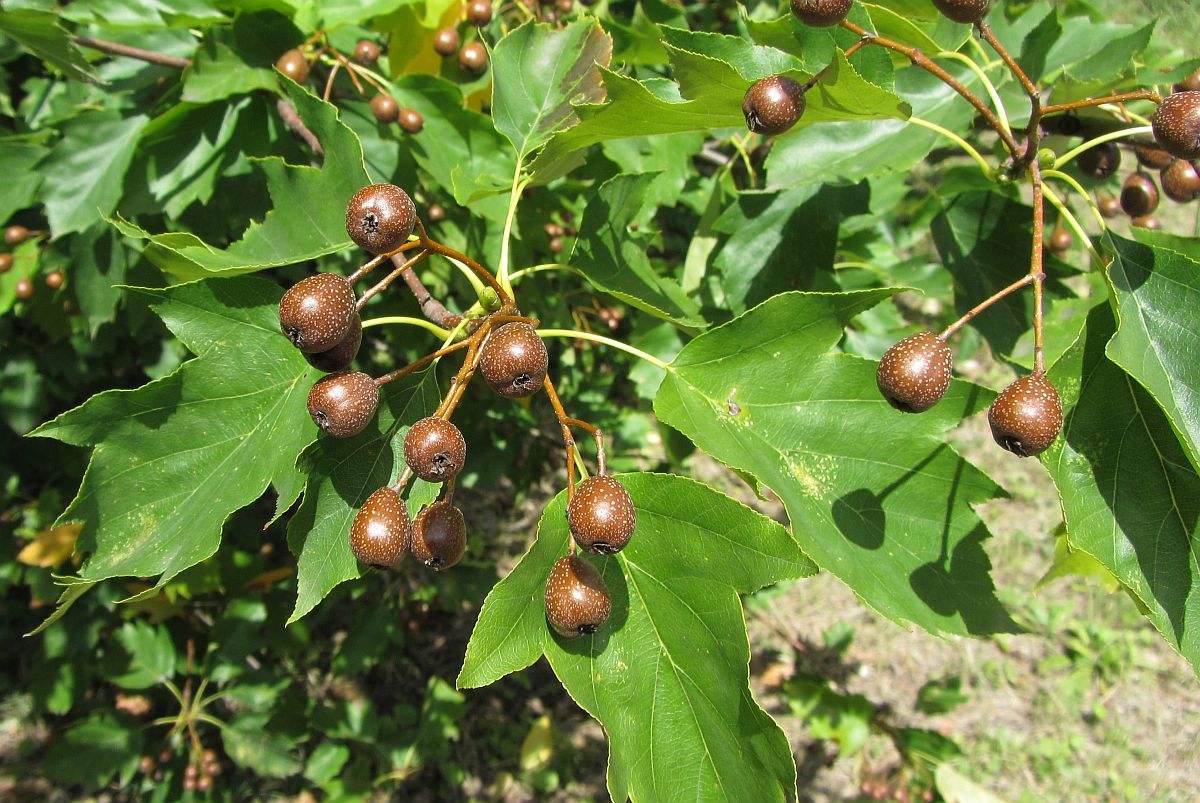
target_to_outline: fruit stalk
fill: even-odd
[[[401,263],[382,280],[363,294],[357,301],[357,307],[359,311],[373,297],[387,288],[397,277],[417,264],[428,256],[429,250],[422,250],[416,255]],[[392,259],[396,264],[397,256]]]
[[[1009,295],[1034,282],[1035,278],[1031,272],[978,304],[949,326],[938,335],[939,339],[945,341],[959,329],[983,311]]]
[[[1044,209],[1044,201],[1040,164],[1035,160],[1029,164],[1029,174],[1032,186],[1033,204],[1033,217],[1032,248],[1029,275],[1034,285],[1034,311],[1033,320],[1034,342],[1034,374],[1044,373],[1043,334],[1043,291],[1045,275],[1043,269]]]
[[[1042,108],[1041,113],[1043,117],[1049,115],[1067,111],[1093,107],[1109,103],[1120,103],[1139,100],[1148,100],[1158,104],[1162,102],[1162,97],[1157,93],[1151,90],[1137,90],[1128,92],[1113,94],[1096,98],[1090,98],[1059,104],[1055,104]]]
[[[381,386],[407,375],[426,366],[431,362],[445,355],[461,349],[470,347],[474,341],[470,339],[466,339],[447,346],[418,359],[400,368],[378,377],[375,381],[377,385]]]
[[[1029,98],[1031,111],[1026,131],[1025,153],[1019,158],[1019,165],[1023,165],[1035,158],[1040,143],[1039,128],[1042,113],[1040,92],[1028,76],[995,35],[990,26],[985,20],[980,20],[976,26],[981,38],[998,54],[1011,73],[1016,77]]]
[[[432,239],[428,235],[422,222],[417,218],[416,227],[422,245],[428,250],[451,259],[456,260],[466,265],[498,293],[505,307],[510,307],[514,305],[514,300],[510,293],[498,282],[491,272],[469,257]]]
[[[314,133],[302,121],[293,105],[282,97],[277,100],[276,106],[281,118],[287,126],[307,144],[317,158],[324,160],[324,151],[322,145]]]
[[[424,316],[435,323],[450,328],[457,326],[462,320],[463,316],[452,312],[441,302],[433,297],[415,271],[410,270],[403,272],[404,281],[414,296]],[[394,264],[400,265],[398,254],[391,257]]]

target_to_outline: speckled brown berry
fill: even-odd
[[[62,287],[65,282],[64,274],[60,271],[55,270],[46,275],[44,280],[47,286],[52,289],[58,289]]]
[[[612,477],[596,475],[586,479],[578,485],[567,511],[568,524],[577,544],[589,553],[606,555],[616,553],[627,545],[634,531],[636,523],[636,512],[631,497],[623,486]]]
[[[852,5],[852,0],[791,0],[791,8],[794,15],[805,24],[812,27],[828,27],[840,23],[846,16]]]
[[[307,406],[311,417],[322,430],[333,437],[347,438],[359,434],[375,416],[379,399],[379,390],[374,380],[367,374],[360,372],[340,372],[325,377],[316,382],[308,395]]]
[[[445,57],[453,55],[458,51],[460,43],[460,38],[456,29],[452,27],[447,27],[438,30],[434,35],[433,46],[436,52]]]
[[[973,24],[979,21],[986,15],[990,0],[933,0],[934,5],[947,17],[953,21],[965,24]]]
[[[483,27],[490,23],[493,17],[493,10],[490,0],[471,0],[467,3],[466,10],[466,18],[468,23],[476,27]]]
[[[456,476],[465,464],[466,444],[460,430],[450,421],[436,417],[426,417],[415,422],[406,435],[404,442],[405,461],[416,475],[427,482],[447,482]]]
[[[1123,210],[1131,217],[1139,217],[1148,215],[1156,209],[1159,203],[1159,194],[1158,189],[1152,179],[1142,173],[1132,173],[1127,178],[1123,185],[1120,197],[1120,203]]]
[[[27,277],[23,277],[16,282],[14,286],[14,293],[17,299],[22,300],[28,300],[34,295],[34,286],[31,280]]]
[[[803,86],[787,76],[771,76],[760,80],[751,85],[744,97],[742,111],[749,131],[766,136],[775,136],[783,133],[795,125],[803,113],[806,105]]]
[[[353,315],[350,330],[344,338],[331,349],[321,352],[304,355],[309,364],[321,371],[328,373],[344,370],[353,362],[361,346],[362,334],[361,319],[357,311]]]
[[[1153,132],[1156,140],[1162,148],[1177,158],[1186,159],[1200,158],[1200,91],[1186,91],[1173,94],[1163,100],[1152,119]]]
[[[1138,162],[1144,166],[1153,169],[1160,170],[1166,167],[1176,158],[1162,149],[1146,146],[1135,146],[1134,151]]]
[[[355,516],[350,529],[350,545],[355,557],[362,563],[383,568],[391,568],[401,562],[409,550],[412,536],[412,527],[406,505],[397,492],[389,487],[382,487],[371,494]]]
[[[483,44],[476,40],[465,45],[460,49],[458,57],[460,66],[464,71],[476,75],[480,75],[486,70],[489,60],[487,51]]]
[[[379,92],[371,98],[369,103],[372,114],[378,122],[386,125],[396,122],[400,113],[400,108],[395,98],[385,92]]]
[[[1161,221],[1156,217],[1152,215],[1145,215],[1131,218],[1130,223],[1132,227],[1157,231],[1162,229]]]
[[[559,559],[552,568],[545,586],[545,605],[548,622],[554,631],[565,638],[595,633],[610,617],[612,606],[611,597],[601,575],[591,563],[579,556],[567,555]]]
[[[309,65],[302,52],[298,49],[290,49],[278,58],[275,66],[281,73],[299,84],[303,84],[309,76]]]
[[[446,218],[446,210],[441,204],[433,203],[426,208],[426,217],[429,222],[434,223],[440,222]]]
[[[1188,203],[1200,196],[1200,176],[1194,163],[1189,160],[1179,159],[1161,171],[1160,178],[1163,192],[1172,200],[1178,203]]]
[[[10,253],[0,253],[0,274],[6,273],[12,268],[14,261],[13,255]]]
[[[424,123],[424,119],[422,115],[414,109],[405,107],[400,109],[398,115],[399,124],[402,130],[409,134],[416,134],[422,131]]]
[[[1121,152],[1115,142],[1104,142],[1081,153],[1077,158],[1077,163],[1080,171],[1089,177],[1102,180],[1111,177],[1119,168],[1121,160]]]
[[[380,254],[392,251],[404,244],[413,230],[416,220],[416,209],[409,195],[402,189],[394,185],[384,183],[370,185],[358,191],[348,204],[346,216],[346,229],[352,240],[365,250],[375,254]]]
[[[378,61],[381,54],[381,50],[378,44],[370,40],[360,40],[356,45],[353,55],[353,59],[359,64],[366,67],[373,67]]]
[[[1055,228],[1046,242],[1046,245],[1049,250],[1057,255],[1063,255],[1070,249],[1073,244],[1073,237],[1071,233],[1065,229],[1059,228]]]
[[[903,412],[916,413],[924,412],[938,403],[946,392],[951,378],[953,355],[948,345],[933,333],[927,331],[917,333],[904,338],[887,350],[881,359],[877,369],[877,384],[882,395],[894,408]]]
[[[5,242],[11,245],[18,245],[28,240],[29,232],[26,227],[19,225],[11,225],[5,228]]]
[[[490,333],[482,349],[480,364],[480,370],[488,384],[498,395],[508,398],[517,398],[533,395],[542,387],[548,367],[548,355],[545,345],[532,326],[523,322],[512,322],[504,325]]]
[[[1046,450],[1058,436],[1063,422],[1061,401],[1057,391],[1044,375],[1035,373],[1017,380],[999,394],[989,409],[988,418],[993,437],[1000,446],[1020,457],[1034,456]]]
[[[1115,196],[1109,195],[1104,195],[1098,199],[1097,205],[1102,216],[1106,218],[1114,218],[1122,212],[1119,200]]]
[[[425,507],[418,515],[414,522],[411,549],[414,558],[439,571],[450,568],[460,562],[466,548],[466,528],[462,513],[451,504],[443,500]]]
[[[356,312],[356,301],[353,288],[344,277],[329,272],[306,277],[288,290],[279,303],[279,314],[281,330],[295,346],[305,353],[316,353],[329,350],[341,342],[350,331]]]

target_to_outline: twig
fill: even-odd
[[[300,118],[293,105],[283,98],[278,98],[277,103],[277,109],[282,119],[294,133],[304,140],[317,158],[323,160],[324,154],[323,148],[315,135]]]
[[[192,61],[186,58],[173,56],[117,43],[85,36],[75,36],[75,42],[85,47],[112,55],[132,58],[163,66],[180,69],[184,69],[191,66]]]
[[[456,326],[461,322],[463,316],[450,312],[440,301],[433,297],[415,271],[407,270],[402,273],[405,282],[417,301],[424,316],[433,322],[449,328]],[[399,267],[405,263],[400,261],[399,254],[392,257],[393,264]]]

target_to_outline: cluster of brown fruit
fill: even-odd
[[[466,526],[461,512],[453,504],[455,481],[465,462],[467,448],[461,431],[449,420],[477,370],[495,394],[506,399],[528,397],[545,388],[562,431],[568,464],[568,522],[571,533],[570,551],[554,565],[546,585],[546,611],[551,628],[565,636],[594,632],[609,616],[612,600],[596,568],[575,553],[576,546],[597,555],[613,554],[627,545],[635,526],[635,508],[623,486],[606,473],[603,436],[598,428],[566,415],[548,373],[548,353],[532,319],[522,315],[508,291],[482,265],[430,238],[408,193],[392,184],[374,184],[359,190],[347,205],[346,228],[353,242],[375,256],[348,278],[327,272],[307,277],[286,291],[279,305],[281,330],[315,367],[331,373],[315,383],[308,396],[308,410],[315,423],[328,435],[343,438],[361,434],[376,414],[382,385],[425,367],[451,352],[465,350],[467,355],[435,412],[410,426],[403,443],[405,468],[397,482],[374,491],[358,511],[349,530],[349,546],[363,564],[384,568],[394,567],[410,552],[429,567],[442,571],[460,562],[466,547]],[[401,275],[418,296],[427,293],[411,271],[431,253],[449,257],[468,267],[488,283],[496,301],[474,318],[455,316],[457,341],[379,378],[348,369],[362,343],[361,307]],[[575,486],[573,428],[584,429],[596,439],[599,471]],[[401,493],[412,476],[443,485],[442,499],[424,507],[412,521]],[[358,297],[352,284],[387,259],[396,267],[388,276]]]
[[[216,778],[223,772],[224,768],[215,750],[208,748],[201,750],[195,761],[188,762],[184,770],[182,785],[184,790],[206,793],[212,790]],[[176,750],[168,744],[157,756],[143,755],[138,764],[138,771],[156,782],[161,782],[164,778],[164,767],[173,762],[176,757]]]
[[[27,227],[13,224],[6,227],[4,231],[4,238],[6,245],[15,246],[22,244],[32,236],[38,236],[43,232],[32,232]],[[27,300],[33,297],[35,290],[35,285],[29,277],[21,277],[14,285],[14,296],[20,300]],[[47,287],[53,290],[61,288],[65,282],[65,276],[61,271],[55,270],[47,273],[43,279]],[[13,267],[15,262],[14,255],[10,252],[0,252],[0,274],[8,273]]]

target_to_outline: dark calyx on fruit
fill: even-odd
[[[1160,104],[1152,120],[1152,125],[1155,139],[1162,148],[1177,158],[1186,159],[1200,158],[1200,91],[1185,91],[1170,95]]]
[[[306,277],[288,290],[278,304],[281,330],[295,346],[305,353],[317,353],[329,350],[339,344],[349,332],[357,312],[354,290],[344,277],[329,272]]]
[[[292,49],[285,52],[276,62],[276,68],[283,74],[299,84],[303,83],[307,80],[309,73],[309,65],[302,52],[298,49]]]
[[[413,109],[405,107],[399,110],[398,118],[401,129],[410,134],[414,134],[418,133],[423,129],[424,119],[420,113]]]
[[[445,57],[453,55],[458,51],[460,43],[460,38],[455,28],[451,27],[447,27],[438,30],[435,34],[433,44],[435,51],[439,54]]]
[[[1061,400],[1054,386],[1041,374],[1033,374],[1017,380],[1000,393],[989,409],[988,418],[994,440],[1003,448],[1021,457],[1033,456],[1041,453],[1051,445],[1060,431],[1063,423]]]
[[[353,55],[354,60],[359,64],[366,67],[371,67],[375,65],[380,57],[381,51],[379,45],[372,41],[368,40],[360,40],[356,46]]]
[[[370,101],[370,107],[373,115],[379,123],[389,124],[397,121],[400,111],[399,103],[389,94],[384,92],[380,92],[372,97]]]
[[[456,477],[465,463],[466,443],[460,430],[448,420],[436,417],[426,417],[415,422],[406,435],[404,442],[404,456],[407,464],[417,476],[428,482],[446,482]]]
[[[1138,173],[1134,173],[1129,175],[1123,185],[1120,197],[1120,203],[1123,210],[1131,217],[1140,217],[1148,215],[1157,208],[1159,201],[1159,194],[1158,189],[1152,179],[1145,175]]]
[[[554,631],[565,638],[595,633],[611,614],[612,603],[607,587],[598,571],[586,560],[573,554],[559,559],[552,568],[545,587],[545,606],[548,621]]]
[[[4,235],[6,244],[14,245],[18,245],[26,241],[29,235],[29,231],[25,226],[17,225],[6,226]]]
[[[352,240],[366,251],[376,254],[391,252],[405,243],[412,232],[416,221],[416,209],[411,199],[404,190],[394,185],[385,183],[370,185],[358,191],[348,204],[346,215],[346,229]]]
[[[882,395],[897,410],[910,413],[924,412],[938,403],[946,392],[951,378],[953,357],[949,346],[933,333],[926,331],[905,337],[887,350],[881,359],[877,371],[877,384]]]
[[[459,64],[463,70],[476,75],[481,74],[485,71],[489,59],[487,51],[483,44],[477,41],[473,41],[463,46],[459,52]]]
[[[468,22],[472,25],[478,27],[483,27],[490,23],[493,17],[492,5],[490,0],[470,0],[467,5],[466,10],[466,17]]]
[[[812,27],[828,27],[840,23],[846,16],[852,5],[852,0],[791,0],[791,7],[793,14],[805,24]]]
[[[466,528],[462,512],[444,499],[426,507],[418,514],[413,526],[411,549],[413,556],[428,566],[437,570],[445,570],[459,563],[465,551],[466,543]]]
[[[933,0],[934,4],[943,15],[956,22],[966,24],[973,24],[979,22],[986,15],[990,0]]]
[[[307,401],[308,410],[313,420],[323,431],[332,436],[342,438],[351,437],[361,432],[375,415],[379,398],[379,388],[370,376],[361,372],[340,372],[322,378],[311,388]]]
[[[344,370],[351,364],[357,355],[361,344],[363,331],[359,314],[356,310],[351,320],[351,328],[345,337],[331,349],[316,353],[308,353],[304,355],[309,364],[321,371],[328,373]]]
[[[382,487],[371,494],[356,515],[351,525],[350,536],[351,549],[358,560],[366,564],[386,568],[394,567],[401,561],[409,550],[412,536],[412,527],[407,509],[404,502],[396,491],[389,487]]]
[[[1135,146],[1134,151],[1138,161],[1141,165],[1154,169],[1162,169],[1166,167],[1176,158],[1162,149],[1146,146]]]
[[[634,531],[636,523],[636,511],[630,496],[624,487],[612,477],[596,475],[585,479],[576,489],[567,511],[568,524],[577,544],[588,552],[605,555],[617,553],[627,545]]]
[[[742,108],[748,129],[752,132],[767,136],[776,136],[788,130],[799,120],[805,108],[804,88],[797,82],[785,76],[772,76],[755,82],[746,92]]]
[[[1180,159],[1175,161],[1161,172],[1160,179],[1163,191],[1169,198],[1178,203],[1187,203],[1200,196],[1200,174],[1192,161]]]
[[[1121,158],[1121,152],[1115,142],[1106,142],[1088,149],[1079,155],[1077,161],[1080,170],[1086,175],[1096,179],[1106,179],[1113,175],[1120,166]]]
[[[548,369],[548,354],[544,343],[532,326],[523,322],[512,322],[504,325],[490,333],[482,349],[480,369],[489,386],[499,395],[508,398],[526,397],[536,393],[542,386]]]

